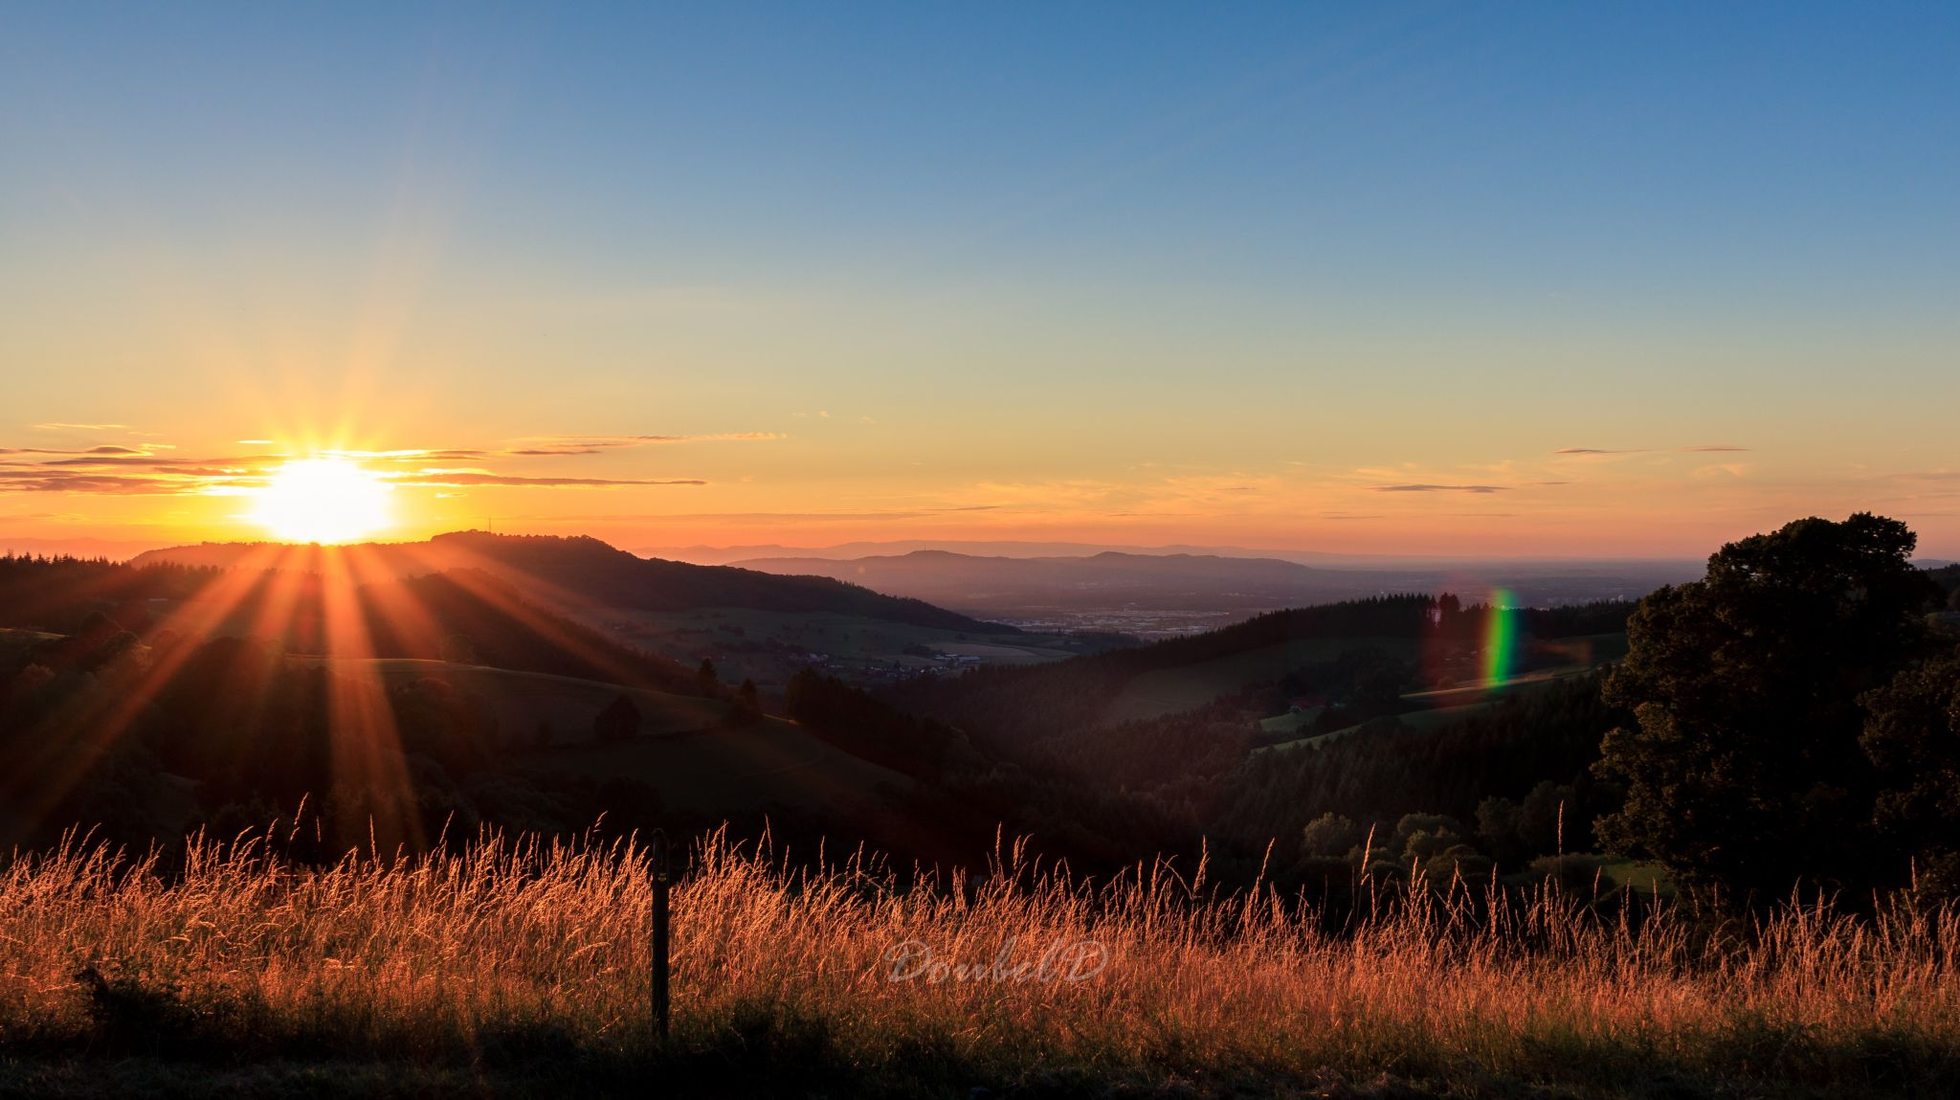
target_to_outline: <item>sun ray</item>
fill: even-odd
[[[375,655],[360,592],[341,550],[321,554],[323,608],[330,679],[331,764],[336,789],[362,794],[369,810],[371,836],[377,841],[419,847],[424,839],[399,731],[388,699],[385,680],[373,659]]]
[[[31,788],[15,784],[9,798],[29,822],[42,818],[133,728],[136,721],[171,682],[203,640],[217,633],[226,619],[247,602],[261,582],[266,563],[273,561],[278,547],[257,547],[241,566],[223,572],[207,586],[184,600],[158,623],[152,639],[168,633],[182,639],[181,644],[151,650],[151,663],[122,691],[89,704],[88,711],[68,728],[88,731],[85,741],[65,743],[58,758],[52,757],[45,765],[19,768],[20,777],[33,776]]]

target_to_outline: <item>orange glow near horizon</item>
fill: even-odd
[[[332,544],[359,541],[391,526],[390,487],[380,476],[343,458],[315,458],[289,461],[272,473],[264,487],[253,491],[257,503],[247,517],[283,542]]]
[[[321,399],[288,402],[317,416],[318,423],[290,423],[264,410],[224,428],[154,420],[151,427],[47,423],[0,438],[0,550],[128,556],[143,550],[203,541],[414,542],[451,530],[594,537],[628,550],[684,555],[692,547],[819,548],[851,543],[1023,542],[1090,547],[1219,547],[1260,551],[1485,558],[1700,558],[1722,544],[1805,516],[1874,511],[1903,520],[1919,532],[1922,557],[1960,558],[1960,513],[1951,509],[1953,474],[1942,469],[1830,470],[1781,446],[1686,444],[1621,452],[1558,446],[1571,440],[1550,435],[1487,451],[1474,441],[1423,439],[1424,459],[1371,465],[1254,455],[1171,467],[1098,453],[1059,453],[1012,477],[992,472],[996,455],[976,440],[925,441],[875,424],[758,420],[629,426],[627,431],[527,432],[516,424],[469,430],[392,411]]]

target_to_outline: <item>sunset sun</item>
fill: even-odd
[[[381,477],[343,458],[321,458],[289,461],[272,474],[267,484],[256,493],[257,503],[248,518],[282,541],[297,542],[342,543],[358,540],[388,526],[390,487]]]

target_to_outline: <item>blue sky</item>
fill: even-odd
[[[1458,541],[1475,518],[1399,501],[1371,536],[1281,518],[1352,513],[1372,470],[1408,469],[1411,482],[1464,483],[1511,469],[1515,504],[1562,448],[1656,452],[1705,444],[1749,447],[1751,487],[1702,498],[1688,466],[1585,475],[1632,508],[1673,501],[1682,548],[1800,510],[1887,506],[1960,548],[1959,501],[1922,487],[1949,472],[1960,258],[1960,9],[1927,5],[1018,5],[100,6],[0,8],[0,288],[9,299],[0,356],[59,367],[20,385],[21,422],[132,422],[182,441],[327,431],[306,410],[392,446],[570,433],[775,433],[786,445],[693,459],[712,493],[579,505],[616,517],[771,513],[816,493],[854,513],[1007,501],[1022,533],[1129,529],[1118,514],[1173,497],[1194,525],[1244,519],[1244,506],[1191,500],[1149,469],[1265,486],[1255,523],[1217,541]],[[1581,549],[1609,517],[1546,496],[1507,536]]]

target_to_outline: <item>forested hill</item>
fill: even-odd
[[[590,537],[516,536],[470,531],[445,534],[419,543],[375,543],[336,547],[251,543],[208,543],[147,552],[131,564],[173,563],[180,565],[319,573],[343,573],[359,579],[402,578],[457,569],[480,570],[516,585],[534,602],[562,609],[597,607],[652,611],[734,608],[793,613],[827,613],[920,626],[995,634],[1012,633],[1014,628],[982,622],[914,599],[889,596],[827,577],[782,576],[727,566],[707,566],[638,557]]]
[[[102,633],[127,635],[126,644],[195,641],[221,636],[255,636],[301,655],[451,660],[511,670],[560,675],[686,694],[700,691],[694,669],[640,650],[550,611],[502,579],[469,569],[337,587],[321,574],[274,572],[231,574],[216,568],[161,564],[141,567],[99,560],[0,557],[0,627],[58,636],[23,654],[0,654],[0,681],[29,662],[62,669],[80,637],[94,650]],[[338,627],[331,620],[338,609],[349,613]]]
[[[1948,596],[1954,610],[1960,611],[1960,564],[1951,564],[1928,570],[1928,576],[1937,583]]]
[[[1462,606],[1457,597],[1412,594],[1378,597],[1268,613],[1219,630],[1037,667],[978,669],[954,681],[921,681],[893,690],[892,700],[907,710],[971,728],[979,736],[1025,742],[1078,733],[1105,723],[1111,701],[1136,681],[1202,670],[1227,694],[1254,687],[1315,691],[1321,682],[1339,680],[1346,689],[1378,670],[1393,690],[1440,686],[1447,670],[1474,677],[1473,659],[1489,632],[1491,609],[1483,605]],[[1539,642],[1623,633],[1634,604],[1621,600],[1557,608],[1504,610],[1514,648],[1522,652]]]

